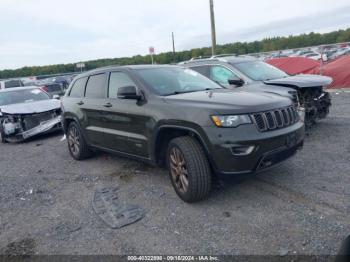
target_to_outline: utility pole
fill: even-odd
[[[173,62],[176,63],[176,58],[175,47],[174,34],[172,31],[172,38],[173,52]]]
[[[213,0],[209,0],[210,4],[210,9],[211,25],[211,29],[212,45],[212,55],[214,56],[216,52],[216,36],[215,23],[214,6]]]

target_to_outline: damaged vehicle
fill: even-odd
[[[272,93],[291,98],[295,105],[299,104],[301,109],[305,111],[305,125],[308,127],[316,123],[317,120],[325,118],[328,115],[331,104],[331,98],[329,93],[325,91],[325,88],[332,83],[332,79],[328,77],[316,75],[299,75],[291,76],[277,68],[253,57],[246,56],[218,55],[210,58],[202,59],[193,59],[180,64],[192,69],[202,74],[216,82],[228,88],[233,88],[237,90],[252,92],[257,92]]]
[[[194,202],[203,199],[209,194],[213,176],[233,176],[260,172],[290,158],[303,146],[304,134],[303,112],[299,112],[290,99],[274,94],[249,92],[226,89],[195,71],[183,67],[159,65],[136,65],[132,66],[112,66],[93,70],[79,75],[71,84],[62,100],[62,122],[69,152],[74,159],[81,160],[88,158],[94,150],[100,150],[141,160],[155,166],[168,166],[170,180],[178,196],[186,202]]]
[[[40,134],[61,130],[61,109],[60,102],[56,99],[51,99],[49,95],[38,87],[19,87],[17,88],[6,89],[0,91],[0,139],[2,143],[9,142],[19,142]]]

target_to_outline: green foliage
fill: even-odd
[[[264,52],[278,50],[298,48],[310,46],[343,42],[350,42],[350,28],[344,30],[340,30],[323,34],[316,33],[302,34],[297,36],[279,37],[268,38],[260,41],[248,42],[239,42],[217,46],[217,54],[232,54],[232,53],[240,55],[250,53]],[[19,69],[11,70],[4,70],[0,71],[0,79],[5,78],[31,76],[65,73],[79,71],[74,64],[60,64],[56,65],[24,67]],[[192,57],[207,56],[211,54],[211,47],[205,47],[203,48],[196,48],[191,50],[176,52],[175,58],[173,52],[161,53],[154,56],[154,61],[159,64],[165,64],[183,61],[191,59]],[[108,59],[101,59],[84,62],[86,67],[85,70],[111,65],[151,64],[151,60],[150,56],[145,56],[137,55],[132,57],[127,57]]]

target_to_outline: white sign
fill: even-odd
[[[83,63],[77,63],[76,66],[78,68],[84,68],[85,66],[85,64]]]

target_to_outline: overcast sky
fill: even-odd
[[[176,49],[181,50],[206,46],[210,46],[210,33],[209,0],[58,0],[0,0],[0,69],[36,65],[41,65],[76,62],[101,58],[109,58],[147,54],[149,46],[154,46],[157,53],[171,50],[171,31],[175,33]],[[243,0],[214,0],[216,17],[217,39],[218,43],[225,43],[257,40],[268,37],[313,32],[325,32],[350,27],[350,0]]]

